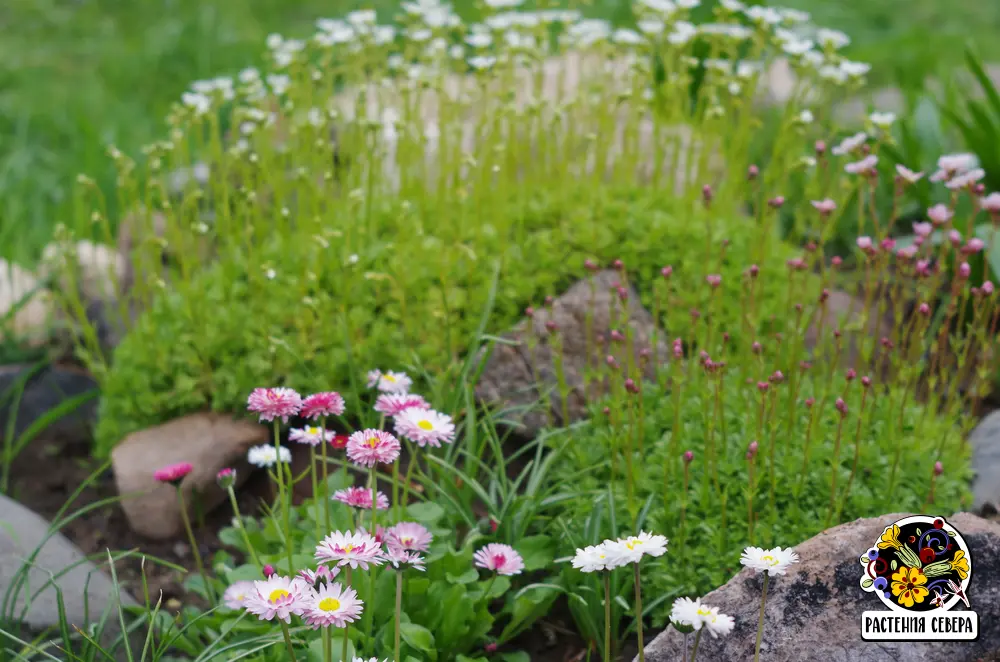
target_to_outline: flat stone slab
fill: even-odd
[[[117,623],[116,611],[119,603],[129,608],[138,604],[130,595],[117,589],[108,574],[94,564],[68,539],[58,532],[46,541],[35,558],[25,580],[21,569],[48,534],[50,523],[34,512],[10,498],[0,495],[0,604],[14,582],[20,585],[13,608],[8,604],[6,616],[10,615],[33,631],[40,631],[59,624],[58,596],[61,592],[68,624],[84,628],[87,624],[100,621],[106,608],[110,610],[109,623]]]

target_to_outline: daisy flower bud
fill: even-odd
[[[767,572],[771,575],[784,575],[791,564],[798,562],[799,558],[796,552],[790,549],[777,548],[766,550],[757,547],[749,546],[744,551],[740,560],[741,564],[752,569],[757,573]]]
[[[219,486],[223,489],[227,490],[235,484],[237,474],[235,469],[227,467],[220,470],[217,474],[216,480]]]
[[[623,261],[620,259],[616,259],[613,263],[613,267],[615,270],[620,272],[624,270],[625,266]]]
[[[866,375],[861,378],[861,383],[864,388],[869,388],[871,385],[872,381],[870,377]]]
[[[918,311],[922,316],[929,316],[931,312],[930,306],[926,302],[919,304]]]
[[[584,263],[584,268],[591,272],[596,272],[599,268],[595,262],[590,259],[586,259]]]
[[[811,397],[806,399],[804,403],[807,409],[811,409],[815,403],[815,399]]]
[[[747,174],[747,179],[751,181],[756,179],[759,175],[760,171],[757,165],[752,164],[748,167]]]
[[[968,262],[963,262],[959,265],[958,272],[958,277],[964,280],[969,278],[971,274],[971,268]]]
[[[166,466],[156,470],[153,474],[154,479],[162,483],[168,483],[175,486],[179,486],[181,482],[193,469],[192,463],[182,462]]]
[[[974,254],[982,251],[985,245],[984,241],[978,238],[971,238],[962,249],[962,254]]]
[[[832,212],[836,210],[836,203],[831,199],[827,198],[825,199],[811,202],[812,206],[819,212],[821,216],[829,216]]]
[[[291,451],[283,445],[276,450],[274,446],[266,444],[252,447],[248,450],[247,459],[250,464],[262,468],[269,468],[274,466],[280,462],[286,464],[291,462]]]
[[[756,341],[752,343],[751,348],[752,353],[756,354],[760,354],[762,350],[762,346],[760,342]]]
[[[774,209],[778,209],[782,207],[785,202],[785,198],[782,196],[777,196],[772,198],[768,201],[768,205]]]
[[[769,383],[765,381],[757,381],[757,388],[760,393],[766,393],[769,389]]]
[[[842,258],[838,256],[834,256],[831,260],[831,266],[835,268],[840,267],[843,261]]]
[[[746,455],[747,459],[753,459],[757,455],[759,448],[759,443],[755,440],[750,443]]]
[[[759,266],[753,263],[748,269],[748,273],[750,277],[755,279],[759,273]]]
[[[846,380],[849,382],[853,381],[856,377],[856,371],[852,368],[847,371],[847,372],[845,376]]]
[[[275,568],[270,564],[265,564],[262,569],[262,573],[266,579],[271,576],[276,574]]]
[[[535,312],[533,307],[529,306],[524,311],[526,317],[531,318],[533,318]]]
[[[835,407],[842,417],[846,417],[848,413],[848,408],[845,402],[842,398],[837,398],[835,403]]]
[[[632,394],[638,394],[640,390],[634,380],[630,378],[627,378],[624,383],[626,391]]]
[[[521,573],[524,568],[523,560],[520,554],[513,548],[505,544],[491,543],[475,552],[473,557],[475,566],[484,569],[495,572],[500,575],[516,575]]]
[[[988,296],[993,294],[995,287],[991,281],[984,281],[981,287],[983,293]]]
[[[558,326],[554,320],[547,320],[544,325],[546,330],[551,334],[555,334],[558,330]]]
[[[544,305],[549,308],[551,308],[554,302],[554,297],[551,295],[547,295],[544,299]]]
[[[625,336],[621,332],[617,330],[611,330],[610,334],[610,338],[612,342],[619,343],[623,342],[625,340]]]

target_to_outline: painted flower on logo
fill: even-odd
[[[878,548],[883,549],[894,548],[898,549],[901,545],[899,539],[900,531],[900,527],[895,524],[886,529],[880,537],[877,544]]]
[[[891,591],[901,605],[909,609],[916,603],[921,603],[930,594],[926,587],[927,579],[920,568],[903,566],[892,575]]]

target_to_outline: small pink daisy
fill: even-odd
[[[399,569],[400,565],[409,566],[419,571],[425,571],[424,560],[420,555],[414,552],[409,552],[397,547],[389,547],[384,554],[386,561],[391,564],[394,568]]]
[[[340,568],[335,566],[331,567],[322,564],[317,566],[316,570],[306,568],[300,571],[298,576],[309,585],[315,587],[319,581],[327,583],[331,582],[340,572]]]
[[[420,524],[413,522],[401,522],[387,529],[387,547],[392,548],[397,548],[407,551],[427,551],[432,541],[433,537],[429,530]]]
[[[243,609],[245,605],[245,600],[248,595],[255,590],[254,581],[237,581],[228,587],[223,594],[222,600],[226,607],[234,610]]]
[[[474,562],[477,567],[496,572],[501,575],[513,575],[520,574],[524,567],[523,559],[518,552],[508,545],[497,543],[491,543],[477,551],[474,555]]]
[[[301,579],[284,577],[277,575],[272,575],[266,580],[254,582],[254,590],[249,592],[245,597],[244,605],[247,611],[258,616],[260,620],[271,620],[276,617],[289,624],[291,615],[301,615],[305,609],[305,601],[309,588]]]
[[[283,422],[287,423],[289,417],[298,414],[302,406],[301,396],[294,390],[287,388],[280,387],[278,388],[255,388],[248,398],[248,410],[259,414],[259,421],[272,421],[277,418],[281,418]]]
[[[292,441],[309,445],[314,447],[319,445],[325,437],[327,442],[331,442],[337,434],[330,430],[324,430],[316,426],[308,426],[304,428],[292,428],[289,433],[289,440]]]
[[[450,416],[438,412],[430,409],[407,409],[395,417],[395,428],[400,435],[416,443],[421,447],[429,446],[440,447],[441,443],[451,443],[455,436],[455,427]]]
[[[315,555],[316,562],[329,563],[335,563],[340,567],[348,565],[352,568],[361,568],[366,571],[370,565],[381,565],[383,561],[381,546],[373,537],[367,534],[335,531],[324,538],[316,548]]]
[[[193,470],[192,463],[182,462],[163,467],[155,471],[153,475],[154,479],[160,482],[169,483],[176,486]]]
[[[372,467],[379,463],[390,464],[398,459],[400,452],[400,443],[392,434],[381,430],[367,429],[350,434],[346,447],[346,453],[349,459],[362,466]]]
[[[342,449],[346,448],[347,443],[350,438],[346,435],[339,434],[334,436],[332,440],[330,440],[331,447],[334,449]]]
[[[310,395],[304,399],[302,403],[301,414],[302,417],[313,420],[330,416],[338,416],[343,414],[345,410],[345,403],[343,398],[338,392],[322,392]]]
[[[321,586],[317,591],[312,591],[306,599],[303,617],[308,624],[315,629],[331,626],[342,628],[359,618],[363,610],[363,604],[353,589],[345,587],[338,583]]]
[[[380,395],[377,399],[374,407],[375,411],[388,416],[395,416],[408,409],[414,408],[421,409],[431,409],[429,404],[422,396],[411,394],[399,394],[394,393]]]
[[[372,370],[367,373],[367,384],[369,388],[376,387],[380,391],[384,393],[408,393],[412,384],[412,380],[406,373],[390,371],[384,372],[377,370]]]
[[[372,509],[372,490],[368,488],[355,486],[349,488],[338,490],[335,492],[332,498],[351,507],[368,510]],[[388,509],[389,504],[388,497],[381,492],[377,492],[377,508],[380,510]]]
[[[216,478],[218,485],[223,489],[228,489],[234,485],[236,481],[237,473],[235,469],[227,466],[219,471]]]

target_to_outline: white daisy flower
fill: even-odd
[[[593,546],[588,546],[582,549],[577,549],[574,557],[572,560],[572,567],[576,568],[586,573],[610,569],[609,564],[611,560],[604,544]]]
[[[740,560],[741,564],[754,570],[758,573],[767,572],[771,575],[784,575],[791,564],[796,563],[799,559],[798,555],[791,548],[783,549],[779,547],[770,550],[749,546],[744,551]]]
[[[645,556],[657,557],[663,555],[667,550],[668,539],[664,536],[651,534],[646,532],[641,532],[636,536],[632,536],[614,541],[605,541],[605,548],[611,561],[608,567],[616,567],[639,562]]]
[[[427,446],[438,447],[443,443],[451,443],[455,436],[455,427],[451,417],[431,409],[409,408],[394,416],[395,427],[399,435],[416,443],[421,447]]]
[[[279,459],[283,463],[287,463],[291,462],[291,452],[285,447],[280,447],[280,450],[275,450],[274,446],[265,444],[249,448],[247,461],[253,465],[258,467],[267,468],[271,467],[278,463]]]
[[[332,441],[336,435],[334,431],[330,430],[325,431],[321,428],[317,426],[308,426],[304,428],[294,428],[289,431],[289,440],[314,446],[318,446],[324,439],[328,442]]]
[[[254,582],[254,589],[245,596],[244,605],[247,611],[258,616],[260,620],[271,620],[276,617],[289,624],[291,615],[301,615],[306,609],[306,597],[310,588],[300,579],[295,577],[291,579],[277,575],[273,575],[266,580]]]
[[[816,37],[817,41],[824,47],[828,47],[834,50],[838,50],[850,44],[850,37],[841,31],[824,28],[820,28],[817,32]]]
[[[670,621],[679,625],[691,627],[695,630],[700,630],[703,625],[703,623],[699,614],[699,610],[702,606],[699,599],[691,599],[686,597],[682,597],[675,600],[672,606],[670,616]]]
[[[896,115],[891,112],[873,112],[869,117],[869,121],[876,126],[883,129],[888,129],[896,121]]]
[[[406,374],[401,372],[389,371],[383,372],[377,369],[367,372],[367,384],[369,388],[376,387],[380,392],[387,393],[408,393],[412,383],[412,379]],[[355,263],[357,259],[355,256]]]

